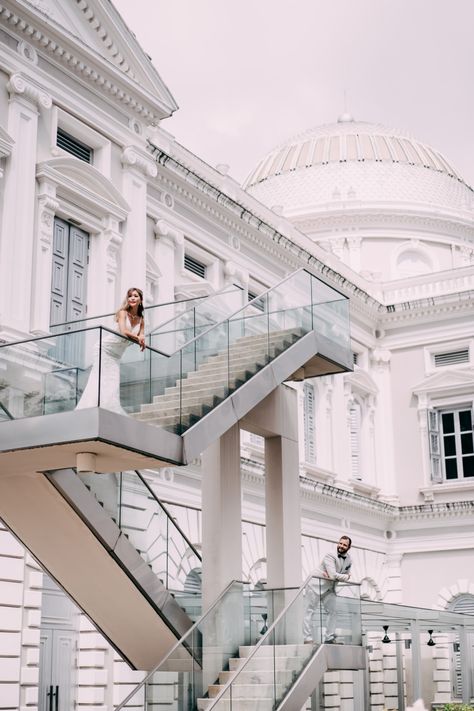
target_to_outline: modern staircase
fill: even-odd
[[[22,476],[0,477],[0,495],[4,521],[48,572],[75,601],[133,669],[151,669],[191,627],[196,616],[201,614],[200,597],[186,589],[186,574],[202,567],[199,554],[162,505],[139,472],[130,471],[113,474],[97,474],[92,472],[78,476],[71,468]],[[194,651],[182,646],[182,657],[192,656]]]
[[[133,415],[135,419],[173,431],[179,429],[182,433],[197,422],[272,360],[280,355],[304,335],[305,331],[299,327],[274,332],[270,335],[240,337],[230,346],[207,358],[203,357],[200,365],[183,377],[177,379],[175,385],[166,387],[163,394],[155,396],[150,404],[141,405],[140,412]]]
[[[313,644],[303,644],[303,621],[305,614],[305,597],[310,589],[317,594],[323,592],[320,579],[311,577],[298,589],[287,589],[254,591],[234,582],[215,604],[182,639],[189,647],[193,646],[193,635],[201,633],[202,649],[200,668],[181,667],[181,674],[174,679],[177,708],[185,708],[191,711],[291,711],[299,709],[317,686],[325,671],[341,669],[363,669],[365,665],[365,654],[362,646],[359,585],[346,583],[342,586],[349,597],[338,596],[338,632],[345,645],[328,645],[322,643],[327,625],[327,615],[323,607],[313,621]],[[170,667],[176,649],[154,670],[116,707],[116,711],[135,708],[145,692],[147,711],[162,706],[167,694],[163,685],[171,679],[163,673]],[[262,608],[266,610],[268,625],[263,627],[255,640],[255,628],[250,621],[252,616],[261,617]]]
[[[281,644],[274,647],[264,646],[241,646],[238,651],[239,656],[228,660],[229,670],[220,672],[217,682],[208,686],[207,698],[197,699],[197,711],[206,711],[215,705],[217,697],[224,693],[230,682],[234,682],[232,688],[232,698],[219,700],[217,708],[221,710],[246,711],[274,711],[275,696],[281,699],[297,677],[300,669],[306,665],[313,653],[312,646],[305,644]]]

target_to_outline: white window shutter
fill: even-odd
[[[434,483],[441,483],[443,479],[441,464],[440,439],[439,420],[439,413],[435,410],[429,410],[427,414],[428,416],[428,428],[429,446],[431,469],[431,481]]]
[[[362,478],[360,467],[360,447],[361,425],[361,407],[359,403],[355,402],[350,409],[350,436],[352,477],[357,480],[361,480]]]
[[[315,398],[314,387],[311,383],[305,382],[304,385],[304,434],[305,456],[306,462],[315,464],[316,460],[316,438],[315,415]]]

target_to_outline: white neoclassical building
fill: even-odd
[[[51,345],[27,348],[13,366],[7,345],[36,337],[42,343],[75,320],[87,328],[112,322],[101,317],[115,311],[129,285],[144,288],[148,324],[156,326],[223,291],[229,292],[224,318],[303,268],[350,301],[350,345],[354,367],[280,387],[296,413],[297,427],[276,432],[291,440],[292,484],[277,501],[265,426],[246,414],[223,445],[240,454],[239,484],[223,476],[221,489],[212,446],[178,467],[171,457],[121,467],[138,469],[202,558],[203,580],[208,600],[234,576],[251,584],[300,585],[344,532],[352,537],[353,573],[364,599],[435,610],[474,613],[474,579],[472,526],[474,482],[473,412],[474,390],[474,193],[441,153],[399,130],[362,122],[345,113],[337,121],[293,137],[261,159],[242,187],[221,167],[211,168],[166,131],[166,120],[177,108],[173,96],[109,0],[0,0],[0,339],[0,440],[5,479],[12,474],[5,434],[14,423],[58,417],[54,389],[71,386],[71,373],[45,377]],[[129,668],[104,626],[101,634],[74,602],[47,575],[5,513],[0,532],[0,709],[50,711],[57,700],[59,710],[105,711],[120,702],[144,673]],[[474,694],[472,637],[461,638],[456,627],[433,632],[436,645],[427,647],[428,635],[398,630],[398,642],[382,643],[383,630],[367,632],[368,668],[364,678],[350,671],[329,672],[308,709],[402,709],[417,696],[436,706]],[[201,568],[187,550],[176,548],[174,563],[189,585],[200,587]],[[34,469],[58,469],[67,464],[46,465],[43,450],[29,455]],[[265,301],[250,306],[256,319],[266,312]],[[226,469],[225,447],[221,445],[220,467]],[[178,709],[170,692],[167,708]],[[85,377],[75,368],[76,386]],[[83,588],[97,585],[92,575]],[[240,531],[238,543],[228,531]]]

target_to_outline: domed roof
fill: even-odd
[[[332,163],[361,162],[370,161],[386,163],[399,163],[422,167],[444,173],[459,180],[463,180],[440,153],[397,130],[374,124],[354,120],[350,114],[345,113],[339,117],[337,123],[322,125],[299,134],[270,152],[250,175],[245,182],[246,188],[274,176],[297,169]]]
[[[299,210],[340,200],[370,203],[392,202],[405,203],[423,203],[462,211],[471,205],[473,192],[449,163],[438,151],[396,129],[354,120],[350,114],[343,114],[336,123],[319,126],[297,135],[267,154],[243,184],[251,194],[268,206],[280,205],[286,209]]]

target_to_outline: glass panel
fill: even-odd
[[[184,607],[188,602],[195,616],[197,606],[200,614],[200,598],[199,591],[188,589],[188,577],[191,571],[201,571],[201,559],[197,551],[171,517],[140,473],[135,471],[105,474],[88,473],[78,475],[103,508],[116,523],[156,576],[168,589],[174,592],[181,592],[180,598]]]
[[[169,701],[169,685],[173,684],[174,698],[179,709],[193,710],[207,703],[199,701],[219,693],[221,685],[227,683],[230,675],[228,670],[235,670],[243,662],[238,658],[239,650],[243,656],[250,653],[250,648],[262,634],[260,626],[264,609],[268,626],[273,623],[275,614],[282,609],[289,591],[279,590],[251,590],[249,584],[234,581],[196,624],[180,641],[157,668],[148,674],[144,680],[116,709],[136,707],[145,692],[148,708],[160,707]]]
[[[454,431],[454,413],[443,413],[442,416],[443,432],[446,433],[453,433]]]
[[[469,432],[470,433],[461,434],[461,446],[462,454],[469,454],[474,452],[473,445],[473,435]]]
[[[470,456],[463,458],[463,471],[464,477],[470,477],[474,476],[474,457]]]
[[[172,354],[189,341],[200,335],[214,325],[222,321],[240,308],[243,304],[244,292],[242,288],[233,285],[222,291],[207,297],[188,307],[184,313],[179,313],[160,325],[154,327],[148,338],[148,344],[166,354]]]
[[[456,453],[456,446],[455,437],[454,435],[444,436],[444,450],[445,456],[454,456]]]
[[[239,663],[231,666],[237,668],[238,672],[229,682],[227,688],[221,686],[221,695],[212,709],[222,711],[234,708],[229,702],[235,702],[240,699],[258,699],[263,708],[274,709],[284,697],[322,644],[327,639],[333,639],[337,633],[338,643],[361,645],[361,617],[358,585],[338,584],[336,590],[333,583],[313,576],[295,595],[294,591],[284,591],[278,600],[281,607],[274,624],[253,649],[241,649]]]
[[[459,414],[460,428],[462,432],[468,431],[472,431],[472,419],[470,410],[466,410],[464,411],[460,411]]]
[[[91,328],[0,347],[4,385],[1,401],[0,422],[12,417],[33,416],[99,406],[123,414],[131,414],[137,419],[181,434],[305,334],[314,329],[318,335],[320,357],[349,368],[352,361],[349,340],[349,301],[305,270],[299,270],[258,298],[258,306],[251,301],[229,318],[209,328],[209,321],[216,302],[210,299],[193,308],[192,328],[182,323],[179,338],[188,342],[171,356],[151,346],[140,352],[136,343],[105,327]],[[236,293],[242,297],[242,290],[234,289],[214,296],[228,310]],[[167,334],[176,346],[178,334],[174,331]],[[190,333],[198,335],[189,341]]]
[[[458,477],[457,464],[456,459],[446,459],[445,461],[445,465],[446,479],[454,479]]]

